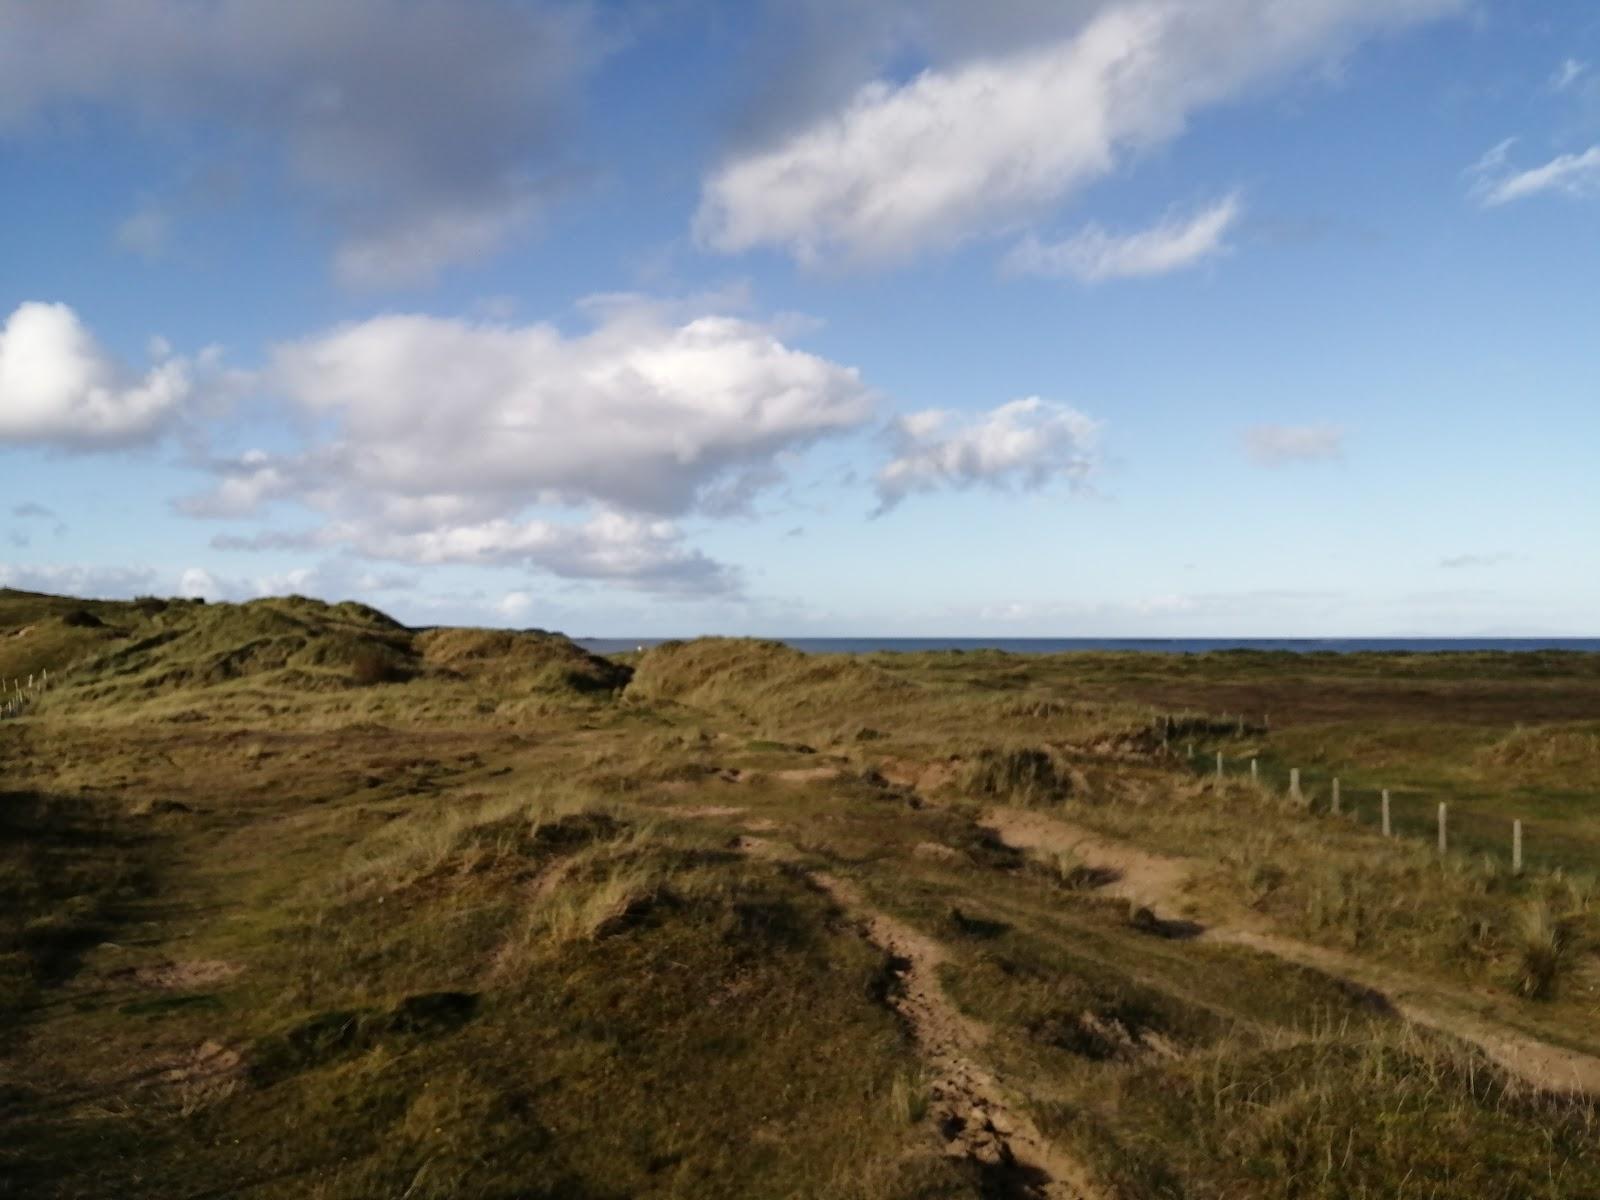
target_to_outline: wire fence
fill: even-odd
[[[1566,836],[1540,839],[1538,826],[1510,813],[1484,811],[1480,802],[1461,804],[1411,786],[1382,787],[1365,782],[1355,784],[1337,768],[1291,766],[1272,754],[1233,755],[1189,742],[1182,751],[1196,775],[1223,781],[1246,781],[1303,806],[1309,812],[1365,826],[1385,837],[1430,840],[1439,854],[1488,855],[1518,873],[1533,869],[1596,869],[1595,848]]]

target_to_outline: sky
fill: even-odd
[[[368,602],[410,622],[557,628],[578,636],[1595,636],[1600,622],[1600,7],[1587,0],[321,0],[0,0],[0,551],[0,585],[108,597],[155,593],[233,600],[287,592]]]

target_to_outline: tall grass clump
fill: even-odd
[[[1564,977],[1569,973],[1575,961],[1578,941],[1577,919],[1572,915],[1558,915],[1550,903],[1542,899],[1529,902],[1519,913],[1514,944],[1514,971],[1511,990],[1528,1000],[1548,1000],[1554,998]]]
[[[977,797],[1025,806],[1045,803],[1062,798],[1071,790],[1070,776],[1059,767],[1055,757],[1049,750],[1036,748],[983,749],[967,763],[963,772],[962,783],[966,791]]]

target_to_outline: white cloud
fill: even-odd
[[[685,545],[682,532],[670,521],[652,521],[605,511],[580,525],[537,520],[495,520],[472,525],[446,525],[412,533],[369,533],[356,543],[360,551],[371,556],[419,564],[532,566],[564,578],[602,580],[651,591],[703,595],[737,592],[738,579],[734,571]]]
[[[641,302],[609,306],[592,332],[569,338],[550,325],[506,326],[418,316],[380,317],[280,348],[272,374],[277,384],[307,412],[339,425],[339,437],[297,461],[255,460],[255,471],[279,470],[301,489],[355,489],[383,500],[390,519],[430,525],[442,517],[485,520],[527,503],[596,504],[621,510],[666,515],[690,512],[711,487],[782,452],[859,427],[870,415],[873,398],[855,371],[790,347],[763,325],[725,315],[677,319],[664,307]]]
[[[1302,426],[1262,425],[1247,430],[1244,435],[1245,448],[1252,461],[1262,466],[1276,466],[1299,462],[1329,461],[1343,458],[1345,433],[1342,429],[1330,425]]]
[[[0,563],[0,586],[33,591],[93,598],[125,598],[151,592],[158,579],[156,572],[148,568],[113,567],[89,565],[46,565],[24,566]]]
[[[186,598],[203,598],[209,600],[216,600],[224,597],[223,587],[209,571],[198,567],[189,567],[181,573],[178,585],[178,594]]]
[[[1120,278],[1148,277],[1185,269],[1227,250],[1224,238],[1241,213],[1239,198],[1230,196],[1187,220],[1171,217],[1154,227],[1131,235],[1115,235],[1094,224],[1066,241],[1044,244],[1031,234],[1008,254],[1005,268],[1016,274],[1074,278],[1091,283]]]
[[[1035,490],[1057,480],[1081,485],[1095,468],[1098,422],[1069,407],[1034,397],[1012,401],[963,421],[957,414],[932,409],[899,417],[890,428],[896,454],[875,477],[881,512],[888,511],[910,494],[979,486]]]
[[[536,599],[531,593],[524,591],[513,591],[506,594],[492,606],[498,614],[509,621],[518,621],[535,605]]]
[[[1179,135],[1191,113],[1308,61],[1340,53],[1365,36],[1459,10],[1460,0],[1238,0],[1107,0],[1079,27],[1080,5],[1062,9],[1055,38],[1035,38],[1022,49],[931,67],[904,84],[878,80],[860,88],[843,107],[772,143],[736,154],[706,180],[694,230],[701,243],[726,253],[773,245],[806,262],[842,260],[855,263],[889,261],[1017,227],[1115,169],[1128,155]]]
[[[166,357],[141,375],[116,361],[97,342],[67,305],[29,302],[21,304],[0,328],[0,441],[39,443],[77,450],[123,446],[156,438],[207,396],[224,390],[229,382],[220,368],[218,351],[210,350],[196,358]]]
[[[727,514],[784,480],[781,460],[819,440],[856,431],[871,417],[875,399],[854,370],[788,346],[773,328],[745,318],[690,314],[636,297],[610,297],[587,305],[595,327],[574,337],[545,324],[511,325],[415,316],[384,316],[279,348],[268,376],[325,433],[299,453],[272,455],[258,451],[212,466],[220,481],[209,493],[179,502],[182,510],[196,516],[244,516],[273,500],[292,498],[324,516],[324,526],[295,537],[298,545],[348,545],[375,557],[417,562],[531,563],[561,576],[626,581],[663,590],[732,588],[729,573],[681,544],[681,533],[663,518]],[[554,507],[589,509],[577,524],[530,518],[527,510]],[[229,539],[235,549],[255,542]]]
[[[88,106],[127,115],[134,130],[167,129],[226,136],[228,150],[280,163],[290,182],[345,236],[336,261],[342,277],[359,282],[390,283],[424,278],[443,266],[480,257],[527,223],[551,191],[564,108],[576,81],[608,47],[590,26],[588,4],[470,0],[239,0],[182,4],[166,0],[75,0],[70,5],[0,0],[0,133]],[[124,231],[138,245],[148,245],[158,229],[147,220]]]
[[[1560,92],[1571,90],[1589,71],[1589,64],[1569,57],[1560,64],[1550,78],[1549,85],[1552,91]]]
[[[179,511],[191,516],[210,518],[230,518],[253,515],[269,500],[293,494],[296,482],[285,469],[274,464],[273,458],[263,450],[253,449],[232,460],[220,460],[208,465],[220,480],[211,490],[201,495],[183,498],[175,503]]]
[[[1539,167],[1517,171],[1508,167],[1509,150],[1513,142],[1507,141],[1490,150],[1470,171],[1476,178],[1474,192],[1485,206],[1494,207],[1546,192],[1556,192],[1571,196],[1600,195],[1600,144],[1582,153],[1564,154]]]

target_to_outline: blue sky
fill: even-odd
[[[286,591],[365,600],[411,621],[537,625],[582,634],[1218,635],[1594,635],[1600,607],[1600,326],[1600,10],[1581,0],[789,0],[564,3],[508,0],[0,0],[0,463],[11,493],[0,513],[0,584],[99,595],[184,592],[233,599]]]

